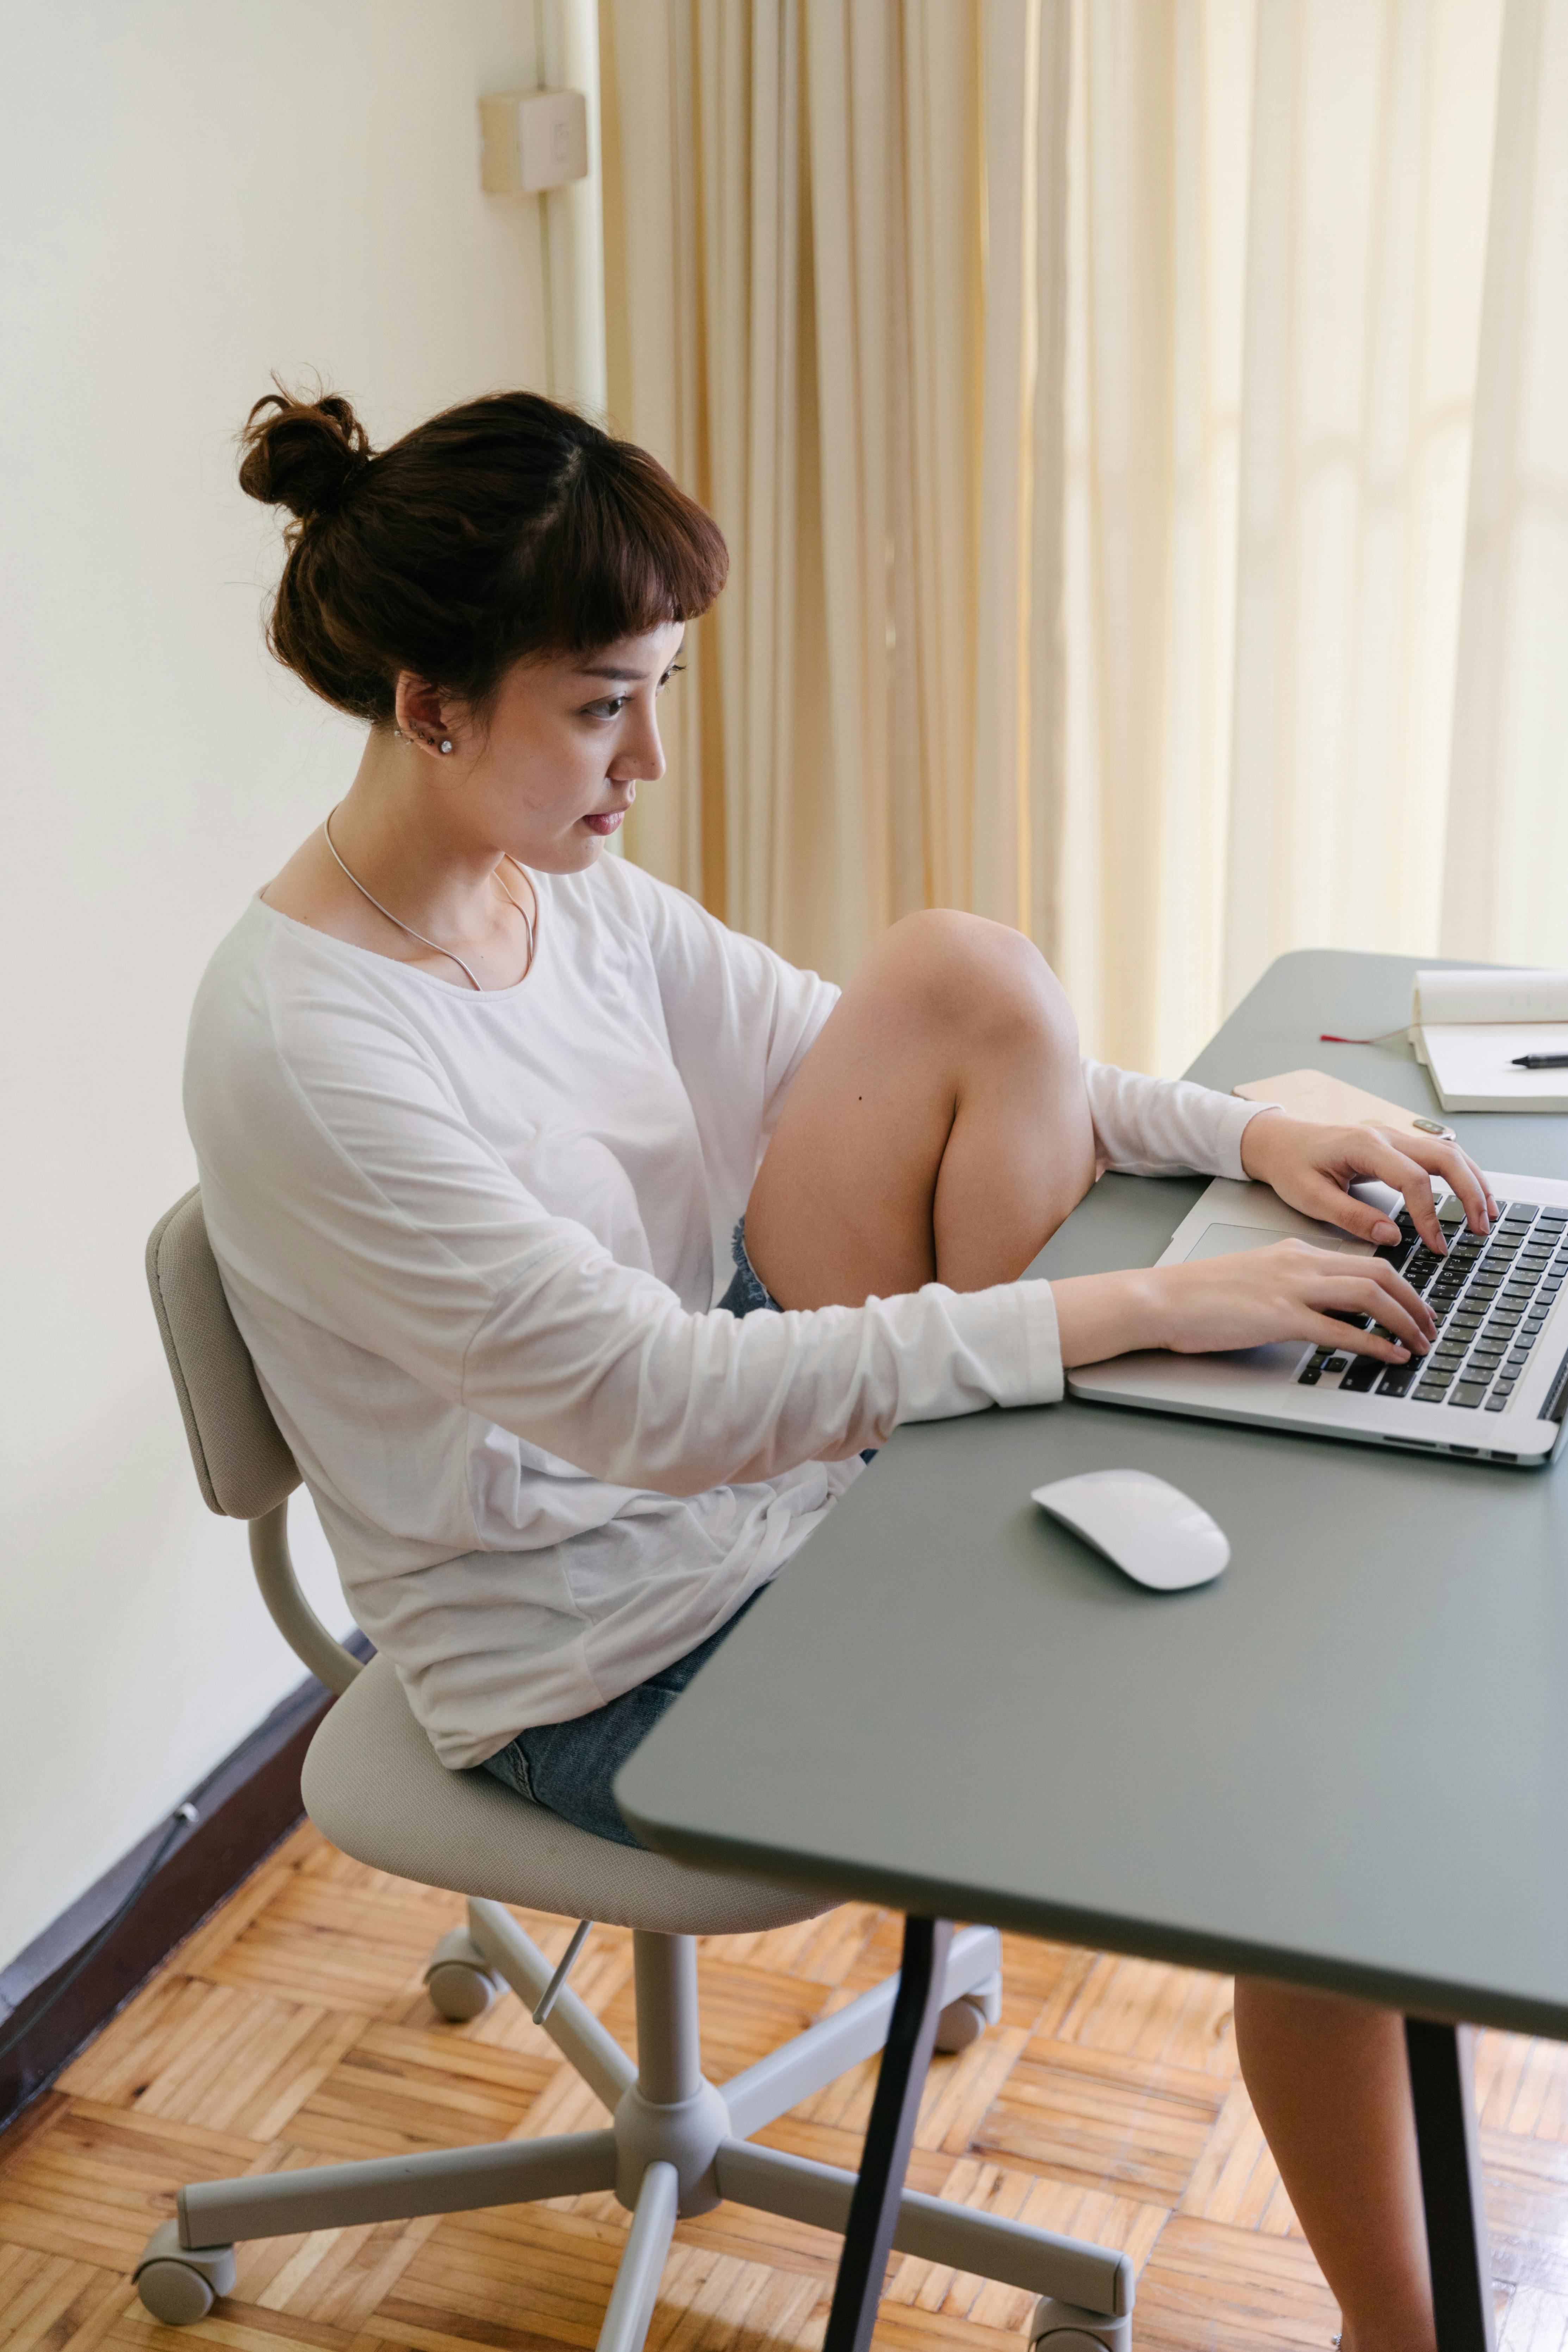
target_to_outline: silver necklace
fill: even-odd
[[[362,896],[390,922],[419,943],[456,962],[468,977],[476,992],[486,992],[470,966],[454,951],[419,933],[377,900],[347,866],[337,850],[330,832],[330,815],[333,810],[323,824],[323,835],[330,852],[342,871]],[[498,887],[521,916],[527,930],[528,955],[523,977],[531,968],[534,948],[534,927],[525,909],[500,880],[499,873],[492,875]]]

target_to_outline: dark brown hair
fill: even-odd
[[[252,498],[289,509],[288,553],[268,627],[274,655],[332,705],[374,724],[392,724],[396,676],[407,670],[484,714],[505,671],[527,656],[591,651],[706,611],[723,586],[729,558],[719,527],[646,451],[609,436],[573,410],[525,391],[482,397],[437,415],[378,455],[342,396],[294,397],[281,388],[255,404],[243,431],[239,483]]]

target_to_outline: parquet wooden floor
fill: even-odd
[[[461,1916],[456,1898],[383,1877],[344,1859],[305,1826],[271,1856],[0,2143],[0,2345],[5,2352],[148,2352],[220,2346],[235,2352],[550,2352],[594,2344],[626,2219],[609,2196],[263,2242],[240,2249],[237,2289],[204,2325],[175,2333],[150,2320],[128,2282],[132,2264],[183,2180],[600,2125],[603,2111],[510,1996],[467,2029],[438,2021],[419,1982],[431,1945]],[[911,2173],[915,2185],[1127,2249],[1141,2270],[1133,2334],[1140,2352],[1328,2347],[1337,2317],[1272,2168],[1237,2074],[1226,1980],[1008,1937],[1004,2021],[968,2053],[933,2063]],[[1489,2034],[1482,2041],[1480,2092],[1503,2352],[1568,2352],[1568,2048]],[[658,2352],[813,2352],[821,2342],[838,2242],[813,2230],[726,2207],[679,2228],[649,2341]],[[900,1922],[875,1909],[847,1906],[817,1923],[703,1948],[706,2067],[721,2079],[896,1966]],[[1027,2296],[903,2258],[892,2267],[877,2338],[882,2352],[1020,2352]],[[844,2165],[856,2164],[874,2075],[860,2067],[763,2135],[774,2145]],[[574,1982],[614,2032],[631,2042],[630,1937],[596,1928]],[[568,1923],[523,1915],[538,1943],[558,1956]]]

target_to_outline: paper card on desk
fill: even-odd
[[[1246,1099],[1277,1104],[1293,1117],[1332,1124],[1373,1124],[1408,1132],[1451,1134],[1442,1122],[1386,1100],[1316,1069],[1305,1069],[1236,1086],[1232,1093]]]
[[[1568,1054],[1568,971],[1531,970],[1419,971],[1415,977],[1413,1039],[1446,1110],[1568,1112],[1568,1069],[1533,1071],[1511,1066],[1519,1055]]]

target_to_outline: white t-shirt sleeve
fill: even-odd
[[[1046,1283],[1010,1285],[960,1296],[935,1283],[905,1297],[805,1312],[688,1314],[655,1277],[621,1267],[597,1249],[566,1248],[531,1265],[476,1333],[464,1364],[463,1402],[609,1483],[679,1494],[775,1476],[806,1461],[841,1459],[884,1442],[900,1422],[949,1417],[993,1405],[1054,1401],[1062,1389],[1054,1303]]]
[[[1195,1172],[1242,1180],[1245,1176],[1240,1150],[1242,1134],[1249,1121],[1268,1106],[1226,1095],[1188,1081],[1160,1079],[1085,1059],[1083,1068],[1096,1138],[1097,1160],[1100,1171],[1149,1175]]]
[[[224,1191],[231,1259],[308,1319],[391,1361],[429,1389],[596,1479],[677,1495],[762,1477],[881,1444],[898,1423],[1003,1404],[1051,1401],[1062,1391],[1054,1305],[1047,1284],[1016,1284],[962,1296],[935,1284],[908,1297],[807,1313],[692,1314],[654,1274],[618,1263],[584,1225],[545,1210],[467,1120],[437,1064],[368,1002],[289,1021],[270,1053],[194,1071],[207,1114],[250,1139],[215,1178]]]
[[[811,971],[795,967],[762,942],[731,929],[690,898],[625,864],[621,869],[648,937],[671,1050],[706,1138],[710,1130],[731,1134],[750,1117],[758,1146],[746,1177],[747,1188],[794,1077],[839,999],[840,990]]]

